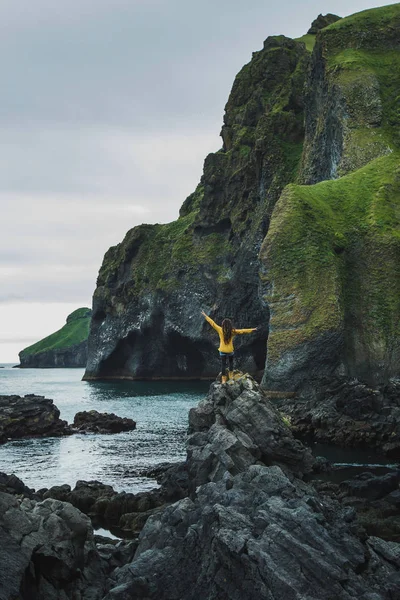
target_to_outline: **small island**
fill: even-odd
[[[19,353],[20,363],[20,368],[62,368],[85,367],[87,359],[87,342],[92,311],[88,308],[79,308],[70,314],[67,318],[66,323],[61,329],[32,345],[26,348]]]

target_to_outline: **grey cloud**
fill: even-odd
[[[14,343],[15,344],[19,344],[27,346],[28,344],[32,344],[38,341],[37,337],[15,338],[17,337],[7,337],[5,338],[0,338],[0,344],[10,344],[10,342]]]
[[[94,288],[97,272],[106,248],[119,242],[129,228],[142,222],[164,222],[176,218],[180,206],[199,181],[205,154],[220,147],[219,133],[225,103],[235,74],[269,34],[302,35],[319,12],[349,13],[364,8],[362,0],[332,0],[277,3],[260,0],[247,4],[240,0],[204,0],[201,4],[179,0],[34,0],[3,0],[0,7],[0,63],[2,75],[0,157],[0,277],[2,298],[22,298],[26,301],[88,301]]]

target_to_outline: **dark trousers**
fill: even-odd
[[[227,359],[229,359],[229,371],[233,371],[233,362],[234,356],[235,355],[231,354],[220,353],[222,366],[222,376],[226,376],[226,373]]]

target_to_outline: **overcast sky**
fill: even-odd
[[[81,306],[90,306],[98,270],[107,247],[120,242],[128,229],[140,223],[169,222],[177,217],[180,205],[194,189],[201,175],[204,157],[221,146],[219,135],[224,109],[235,75],[269,35],[302,36],[318,13],[332,12],[343,16],[386,3],[357,0],[303,1],[241,0],[53,0],[0,0],[0,61],[1,67],[0,130],[0,362],[17,361],[18,351],[62,326],[68,313]]]

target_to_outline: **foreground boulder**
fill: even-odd
[[[66,421],[60,419],[60,410],[54,405],[53,400],[31,394],[21,397],[16,395],[6,396],[0,396],[0,443],[4,443],[9,439],[29,437],[59,436],[73,433]]]
[[[131,431],[136,428],[136,422],[129,418],[123,418],[111,413],[100,413],[94,409],[90,411],[83,411],[76,414],[74,418],[73,426],[80,431],[100,433],[117,433]]]
[[[74,599],[101,600],[106,590],[106,581],[101,559],[96,549],[90,519],[69,504],[55,500],[47,500],[37,503],[26,498],[21,502],[14,496],[0,492],[0,542],[2,550],[0,554],[0,599],[20,598],[25,600],[38,599],[55,600]]]
[[[197,598],[225,600],[283,599],[336,600],[377,600],[396,598],[400,590],[399,555],[400,546],[382,540],[362,542],[352,531],[353,514],[332,501],[322,502],[312,487],[298,481],[293,484],[278,466],[251,465],[246,471],[233,477],[227,474],[221,481],[200,486],[195,500],[185,499],[169,507],[162,513],[150,518],[142,531],[134,561],[115,573],[115,585],[107,596],[107,600],[135,598],[193,600]]]

